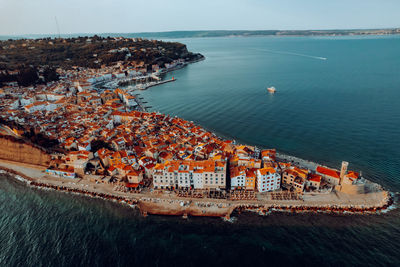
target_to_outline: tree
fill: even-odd
[[[91,143],[91,151],[94,152],[98,151],[99,149],[104,148],[111,150],[112,150],[111,146],[107,143],[102,140],[93,140]]]
[[[35,84],[38,80],[39,78],[36,68],[35,68],[32,67],[23,69],[18,73],[17,78],[18,84],[21,86],[27,86]]]
[[[56,72],[54,68],[52,68],[48,67],[44,69],[43,74],[44,79],[45,83],[53,81],[55,81],[59,80],[59,76],[57,72]]]
[[[88,163],[87,164],[85,168],[85,173],[87,172],[91,173],[95,170],[95,166],[91,163],[90,162]]]

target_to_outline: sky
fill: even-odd
[[[62,34],[79,33],[109,33],[150,32],[184,30],[290,30],[313,29],[355,29],[400,27],[400,0],[202,0],[196,1],[188,0],[46,0],[0,0],[0,35],[43,34],[57,34],[56,17]]]

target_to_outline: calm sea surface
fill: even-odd
[[[387,37],[337,38],[218,38],[177,40],[188,45],[189,50],[204,54],[207,59],[167,75],[177,78],[176,82],[152,88],[141,93],[152,109],[191,120],[228,138],[261,147],[273,147],[282,152],[335,167],[343,160],[349,161],[351,170],[362,170],[364,176],[383,185],[393,192],[400,191],[400,37]],[[303,215],[277,214],[261,217],[250,214],[237,215],[234,224],[211,218],[191,218],[187,220],[173,217],[151,216],[143,219],[136,210],[110,202],[62,193],[32,189],[6,177],[0,177],[0,266],[124,266],[173,265],[196,266],[204,264],[226,266],[251,265],[354,265],[365,266],[400,265],[400,210],[396,209],[384,214],[368,216],[342,215]],[[272,96],[265,91],[268,86],[275,86],[278,92]]]

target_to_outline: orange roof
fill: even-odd
[[[164,168],[164,164],[157,164],[156,163],[155,170],[163,170]]]
[[[276,152],[276,149],[267,149],[262,151],[261,150],[261,155],[264,156],[275,156]]]
[[[331,176],[329,177],[338,178],[339,180],[340,176],[340,172],[337,171],[333,169],[326,168],[321,166],[318,166],[316,170],[318,172],[324,175]]]
[[[216,161],[215,164],[217,167],[225,167],[225,161]]]
[[[307,179],[310,181],[317,182],[321,182],[321,175],[315,174],[310,174],[309,178]]]
[[[246,177],[251,178],[255,178],[256,176],[255,171],[257,170],[255,169],[248,169],[246,172]]]
[[[237,166],[239,167],[234,167],[230,168],[231,179],[232,178],[234,178],[241,175],[245,175],[246,173],[245,174],[246,167],[242,166]]]
[[[129,188],[137,188],[139,185],[140,184],[134,183],[126,183],[125,186]]]
[[[359,175],[358,173],[353,171],[349,171],[346,176],[349,178],[356,179],[360,176]]]
[[[138,176],[142,173],[141,172],[136,170],[132,170],[126,175],[129,176]]]
[[[266,168],[259,169],[260,174],[262,175],[266,175],[268,173],[276,173],[276,170],[274,168],[270,167],[266,167]]]

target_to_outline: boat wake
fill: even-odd
[[[268,49],[262,49],[254,48],[254,50],[266,52],[278,54],[290,55],[304,57],[315,59],[322,60],[327,60],[327,58],[326,57],[322,57],[310,55],[297,53],[285,51],[272,50]]]

